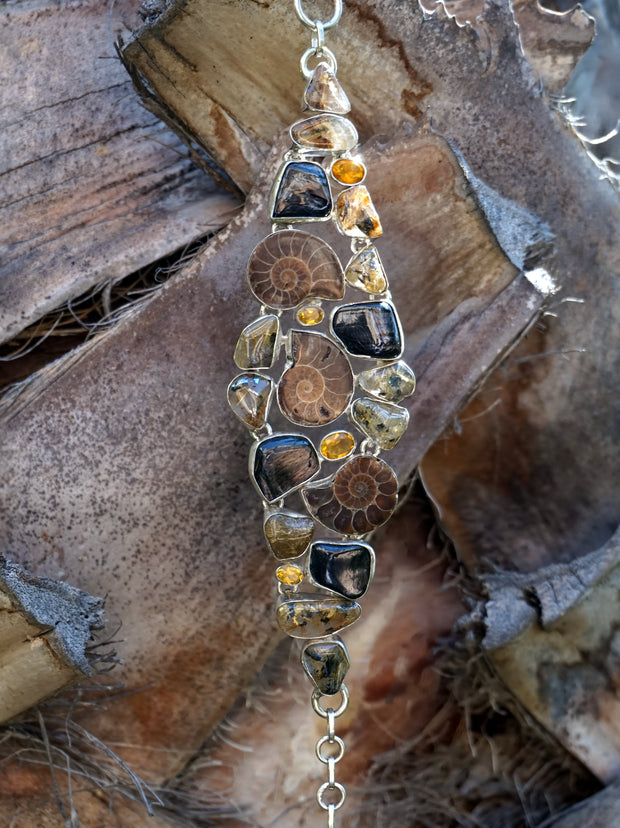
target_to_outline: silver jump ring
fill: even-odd
[[[302,23],[307,27],[314,30],[316,29],[316,21],[314,21],[304,12],[302,4],[302,0],[294,0],[294,7],[297,14]],[[342,13],[343,5],[342,0],[334,0],[334,13],[332,17],[329,21],[323,22],[324,29],[329,29],[336,25],[339,21]]]
[[[339,737],[335,735],[334,742],[338,747],[338,752],[332,756],[325,756],[322,751],[323,746],[326,744],[330,744],[329,738],[327,735],[319,739],[316,745],[316,756],[323,764],[328,764],[331,758],[336,763],[342,759],[345,751],[345,745],[343,740]]]
[[[311,700],[314,711],[320,716],[325,719],[329,719],[329,712],[332,708],[327,710],[322,707],[320,701],[323,694],[317,689],[313,691]],[[342,697],[341,705],[335,710],[333,712],[334,717],[338,717],[346,711],[349,701],[349,693],[346,687],[343,683],[340,690]]]
[[[316,57],[328,64],[330,70],[333,74],[337,74],[337,61],[335,56],[331,50],[324,45],[320,51],[316,47],[312,46],[304,52],[300,60],[300,70],[304,79],[308,80],[312,77],[313,71],[308,68],[308,62],[311,57]]]
[[[324,782],[317,792],[317,800],[320,806],[325,810],[333,809],[334,810],[341,808],[344,803],[346,796],[346,792],[344,787],[340,782],[335,782],[333,786],[330,786],[329,782]],[[327,804],[322,797],[327,790],[338,790],[340,794],[339,802]]]

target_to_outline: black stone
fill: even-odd
[[[314,542],[310,548],[309,569],[310,575],[317,584],[350,599],[356,599],[362,596],[366,591],[373,573],[374,563],[374,553],[371,547],[362,543],[348,543],[326,542]]]
[[[348,655],[344,644],[338,640],[333,641],[315,642],[306,645],[302,653],[301,659],[304,670],[320,692],[326,695],[333,695],[339,692],[350,666]]]
[[[312,162],[290,162],[285,168],[280,180],[275,198],[272,216],[273,220],[286,219],[290,220],[317,219],[328,218],[332,209],[332,201],[329,185],[325,171],[320,165]]]
[[[298,435],[279,434],[271,436],[263,440],[257,445],[250,471],[260,491],[269,503],[277,500],[313,477],[319,468],[319,461],[316,451],[308,438]]]
[[[402,352],[402,340],[396,313],[392,305],[386,302],[368,302],[341,306],[334,315],[332,325],[334,333],[341,341],[348,352],[353,355],[371,357],[379,359],[391,359],[399,357]]]

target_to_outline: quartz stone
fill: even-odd
[[[279,330],[279,321],[276,315],[266,315],[260,317],[252,322],[242,331],[235,348],[233,358],[237,366],[242,369],[269,368],[274,363],[275,345]]]
[[[320,641],[308,643],[303,649],[301,659],[304,670],[319,691],[325,695],[333,695],[339,692],[350,666],[348,654],[345,646],[342,641],[337,639],[332,641]]]
[[[343,158],[334,162],[331,168],[331,173],[335,180],[344,185],[352,185],[360,183],[364,180],[366,173],[366,168],[361,162],[348,158]]]
[[[403,361],[394,364],[371,369],[360,374],[358,380],[360,387],[366,392],[389,402],[397,403],[414,393],[416,383],[414,371]]]
[[[342,305],[335,313],[332,322],[333,331],[349,353],[356,356],[372,357],[385,360],[394,359],[400,356],[402,351],[402,338],[395,310],[391,304],[382,301]]]
[[[357,599],[364,595],[366,591],[374,573],[374,552],[368,544],[362,543],[341,543],[320,541],[312,544],[309,557],[309,571],[310,575],[317,585],[338,593],[346,598]]]
[[[320,447],[321,454],[328,460],[339,460],[344,458],[351,454],[355,447],[355,439],[349,432],[343,431],[338,431],[325,436],[321,442]]]
[[[307,306],[301,308],[297,313],[297,318],[300,323],[306,326],[313,326],[319,324],[324,320],[324,312],[319,306]]]
[[[352,408],[352,417],[354,421],[365,434],[383,450],[388,450],[394,448],[406,430],[409,422],[409,412],[404,408],[367,397],[363,397],[354,401]]]
[[[268,413],[268,409],[274,386],[272,378],[260,374],[246,373],[238,376],[230,384],[228,390],[228,401],[232,410],[242,422],[251,428],[258,429],[265,424]]]
[[[336,212],[340,228],[345,235],[360,238],[377,238],[383,233],[379,217],[365,185],[359,184],[342,191],[336,201]]]
[[[273,203],[272,220],[289,222],[321,220],[329,217],[332,209],[332,201],[329,185],[326,174],[322,166],[313,162],[292,161],[285,166],[278,183]]]
[[[279,566],[276,572],[276,577],[283,585],[290,586],[297,586],[303,579],[303,573],[300,568],[291,564]]]
[[[306,515],[282,512],[269,515],[264,523],[264,533],[268,544],[275,557],[280,560],[284,560],[300,556],[306,549],[312,539],[314,531],[314,521]]]
[[[315,68],[304,93],[304,108],[346,115],[351,108],[348,98],[342,87],[328,64],[322,60]]]
[[[326,596],[315,594],[299,594],[294,597],[284,599],[277,608],[276,613],[277,621],[282,631],[295,638],[320,638],[331,634],[351,624],[361,616],[361,608],[358,603],[338,597]]]
[[[353,287],[371,294],[380,294],[386,292],[388,285],[386,275],[377,251],[373,245],[364,249],[354,256],[346,267],[345,276],[347,283]]]
[[[338,115],[328,114],[317,114],[312,117],[293,124],[289,131],[293,142],[302,148],[310,148],[323,152],[346,152],[354,148],[358,142],[358,133],[351,121]]]
[[[268,502],[276,501],[312,478],[320,468],[318,456],[310,440],[302,435],[276,434],[259,441],[250,457],[250,472],[260,492]]]

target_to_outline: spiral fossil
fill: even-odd
[[[347,407],[353,392],[353,374],[347,358],[337,345],[321,334],[293,330],[290,335],[291,339],[290,355],[293,363],[283,374],[278,387],[278,398],[281,410],[288,419],[297,424],[307,426],[320,426],[331,422],[341,415]]]
[[[249,260],[247,273],[250,289],[260,302],[274,309],[289,309],[295,307],[308,298],[341,299],[344,294],[344,274],[338,258],[329,245],[319,238],[307,233],[295,230],[285,230],[271,234],[256,247]]]
[[[303,498],[310,513],[326,527],[341,533],[351,535],[363,535],[386,522],[394,510],[397,500],[398,483],[394,472],[385,462],[372,456],[356,456],[344,464],[338,471],[332,480],[308,485],[302,492]]]

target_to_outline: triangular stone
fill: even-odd
[[[345,276],[347,283],[354,287],[371,294],[383,294],[387,289],[387,280],[384,269],[375,246],[371,246],[364,249],[353,257],[347,266]]]
[[[272,217],[273,221],[284,221],[288,222],[319,220],[329,218],[332,208],[331,192],[325,171],[321,165],[311,162],[294,161],[288,163],[281,174],[273,202]]]
[[[321,61],[315,68],[304,93],[304,103],[306,108],[339,114],[346,114],[350,111],[351,107],[348,97],[328,64]]]
[[[365,434],[383,450],[388,450],[394,448],[406,430],[409,422],[409,413],[407,409],[388,403],[381,402],[367,397],[356,399],[352,407],[352,417],[354,421]]]

